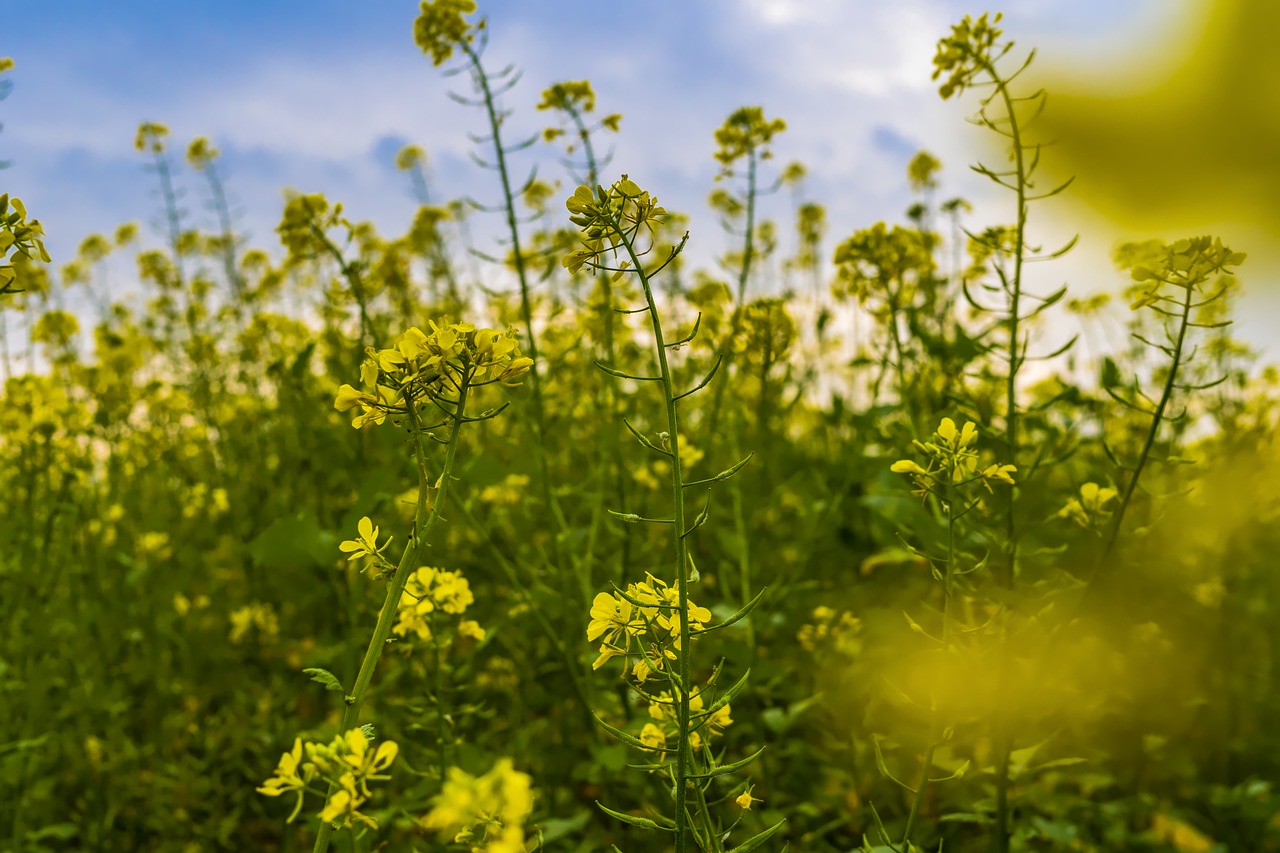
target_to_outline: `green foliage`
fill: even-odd
[[[779,265],[774,189],[802,184],[802,165],[762,177],[785,124],[750,106],[733,112],[716,134],[727,279],[680,267],[686,224],[637,179],[601,180],[595,141],[621,128],[617,112],[599,118],[589,81],[552,83],[540,96],[574,189],[564,215],[529,221],[520,206],[550,211],[564,194],[548,181],[511,182],[507,158],[537,143],[502,141],[513,73],[486,73],[473,2],[423,2],[414,38],[437,66],[455,57],[471,77],[511,243],[482,278],[466,264],[466,205],[432,197],[427,153],[410,145],[396,158],[422,204],[400,234],[385,238],[319,194],[289,194],[278,231],[283,252],[245,245],[226,204],[214,143],[198,138],[185,151],[219,215],[215,232],[189,229],[178,205],[168,129],[144,123],[135,141],[160,181],[165,248],[138,249],[135,225],[86,238],[66,265],[50,270],[40,228],[18,200],[0,196],[3,357],[0,675],[0,848],[19,850],[345,850],[910,851],[1279,851],[1277,648],[1280,370],[1259,368],[1228,326],[1242,256],[1212,237],[1124,244],[1115,254],[1125,279],[1096,296],[1024,293],[1020,268],[1038,255],[1026,238],[1038,148],[1022,135],[1039,100],[1014,93],[998,18],[967,19],[940,42],[935,67],[946,97],[992,86],[977,115],[1012,146],[1010,168],[977,170],[1010,190],[1011,222],[975,223],[963,198],[937,203],[943,165],[922,151],[905,170],[915,201],[902,222],[846,223],[825,256],[826,211],[795,193],[795,252]],[[142,300],[116,300],[108,284],[126,273],[141,282]],[[1088,347],[1030,347],[1080,329]]]

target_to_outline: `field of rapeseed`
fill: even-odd
[[[806,176],[771,156],[786,121],[746,105],[714,134],[720,174],[710,199],[731,242],[718,273],[685,264],[689,221],[661,205],[663,188],[600,155],[626,122],[582,80],[551,84],[539,96],[485,49],[489,25],[470,0],[426,0],[412,25],[414,40],[487,129],[474,141],[495,208],[429,202],[425,152],[410,145],[397,162],[423,201],[400,235],[383,236],[319,193],[288,196],[273,245],[249,245],[237,231],[213,141],[178,142],[162,124],[142,124],[135,143],[160,189],[166,247],[142,251],[134,225],[84,239],[74,259],[48,257],[38,198],[0,197],[0,495],[0,708],[0,850],[35,851],[742,851],[1280,851],[1277,739],[1280,576],[1268,574],[1280,544],[1280,372],[1262,366],[1229,326],[1249,248],[1198,235],[1117,245],[1113,283],[1091,297],[1024,287],[1024,270],[1072,248],[1035,244],[1037,201],[1071,189],[1039,182],[1041,93],[1022,85],[1029,56],[986,14],[941,32],[932,66],[942,100],[1001,140],[1008,160],[974,167],[1008,197],[1004,223],[976,223],[964,198],[938,199],[942,163],[922,150],[904,175],[917,199],[900,224],[830,223],[820,203],[796,203],[790,225],[760,215],[761,198]],[[173,190],[180,171],[202,182],[222,229],[191,229]],[[546,122],[538,139],[508,138],[507,110],[539,110]],[[505,236],[498,248],[469,246],[468,217],[496,218]],[[569,189],[516,175],[515,158],[544,157]],[[141,281],[144,299],[102,299],[105,275]]]

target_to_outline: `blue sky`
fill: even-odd
[[[63,0],[30,5],[0,46],[0,54],[14,57],[13,92],[0,105],[0,158],[13,161],[0,182],[44,222],[55,260],[69,260],[81,238],[127,221],[154,222],[158,205],[153,177],[132,145],[137,124],[145,119],[170,125],[177,154],[195,136],[208,135],[223,154],[221,164],[243,228],[255,244],[272,249],[284,188],[323,193],[389,235],[403,231],[415,207],[406,181],[392,163],[395,150],[410,140],[427,149],[436,199],[466,194],[493,201],[493,176],[470,163],[468,133],[482,131],[482,114],[449,101],[446,92],[465,86],[465,78],[445,79],[411,41],[417,2],[174,0]],[[712,0],[593,4],[574,0],[480,0],[493,32],[487,56],[494,68],[512,62],[524,70],[524,81],[508,97],[512,137],[539,129],[547,119],[533,109],[543,88],[555,81],[590,78],[602,112],[624,113],[612,169],[629,172],[670,208],[691,214],[692,260],[708,265],[727,242],[704,200],[714,186],[713,131],[737,106],[758,104],[790,125],[775,145],[778,164],[800,159],[812,170],[803,194],[829,206],[828,252],[847,233],[881,219],[901,220],[909,199],[903,169],[914,150],[925,147],[944,161],[942,198],[960,194],[976,202],[975,226],[1012,218],[1011,200],[968,171],[978,133],[964,121],[974,103],[941,102],[930,79],[933,45],[963,14],[1004,10],[1004,28],[1023,48],[1038,47],[1042,61],[1097,72],[1138,40],[1149,43],[1178,22],[1178,0],[1021,0],[978,6],[959,0]],[[1076,257],[1045,272],[1049,286],[1078,278],[1077,293],[1119,283],[1106,260],[1113,238],[1085,234]],[[194,224],[211,225],[200,179],[184,170],[178,177]],[[1068,236],[1079,226],[1046,204],[1034,212],[1046,244]],[[566,180],[552,150],[544,145],[517,157],[518,174],[537,162],[544,177]],[[790,198],[780,193],[766,210],[790,234]]]

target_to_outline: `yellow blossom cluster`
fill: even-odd
[[[860,653],[862,646],[861,634],[862,628],[862,621],[847,611],[837,611],[830,607],[824,605],[815,608],[811,615],[812,621],[803,624],[797,635],[797,639],[802,648],[809,652],[824,651],[830,650],[846,658],[854,658]]]
[[[256,789],[261,793],[273,797],[289,792],[297,792],[297,803],[288,820],[294,820],[302,809],[304,794],[309,791],[316,792],[313,781],[334,787],[318,817],[323,821],[349,827],[356,821],[375,828],[377,823],[359,810],[372,797],[367,783],[390,778],[382,774],[398,755],[398,744],[386,740],[373,749],[370,742],[370,736],[363,728],[353,728],[327,744],[296,739],[293,748],[282,756],[273,777]]]
[[[991,481],[1014,485],[1012,474],[1017,470],[1015,466],[1006,464],[992,464],[979,469],[978,454],[974,446],[977,438],[977,427],[969,421],[959,430],[951,418],[944,417],[931,440],[927,442],[913,441],[915,447],[930,458],[926,467],[912,460],[899,460],[890,467],[893,472],[909,474],[917,482],[917,493],[924,495],[945,489],[949,486],[962,486],[980,481],[989,491]]]
[[[532,811],[533,799],[531,779],[528,775],[515,770],[511,760],[504,758],[495,763],[489,772],[477,777],[455,767],[449,769],[442,791],[434,800],[433,809],[419,821],[422,826],[458,843],[470,843],[472,853],[525,853],[524,823]]]
[[[0,196],[0,293],[10,292],[17,277],[14,265],[2,262],[9,257],[25,262],[38,258],[48,264],[51,260],[43,244],[44,232],[38,220],[27,220],[27,210],[20,199],[4,194]]]
[[[1084,528],[1097,528],[1110,519],[1112,512],[1108,504],[1118,496],[1117,489],[1100,486],[1090,481],[1080,486],[1079,497],[1071,498],[1058,513],[1058,517],[1067,518]]]
[[[412,633],[424,641],[433,639],[433,623],[437,613],[456,616],[461,614],[475,601],[468,582],[459,572],[427,567],[421,567],[408,578],[399,605],[397,622],[392,631],[400,637]],[[485,630],[473,620],[462,620],[457,627],[460,636],[484,639]]]
[[[679,700],[666,691],[654,696],[649,696],[648,713],[652,721],[645,724],[640,735],[640,740],[651,747],[662,748],[678,735],[678,714]],[[704,742],[702,732],[706,733],[707,737],[717,736],[733,723],[730,704],[724,704],[709,713],[704,712],[705,705],[702,690],[689,696],[690,719],[689,744],[695,750],[701,750]]]
[[[602,265],[602,255],[618,246],[625,240],[633,245],[639,231],[645,227],[652,233],[666,213],[652,196],[625,174],[608,189],[599,186],[594,190],[584,185],[578,187],[565,204],[571,215],[570,221],[582,230],[581,248],[564,256],[562,263],[570,273],[576,273],[584,266]],[[624,261],[620,269],[625,269],[628,262]]]
[[[447,318],[438,322],[430,321],[428,333],[416,327],[410,328],[392,348],[379,350],[370,347],[360,371],[363,391],[344,383],[337,394],[334,407],[340,411],[360,409],[352,424],[356,429],[370,423],[382,424],[387,416],[406,412],[406,400],[419,401],[426,397],[448,411],[448,407],[465,388],[497,383],[510,387],[517,386],[533,364],[532,359],[520,356],[516,329],[478,329],[470,323],[453,324]]]
[[[277,616],[272,605],[255,602],[237,609],[230,614],[231,630],[229,638],[234,645],[242,642],[251,630],[256,630],[259,641],[272,641],[278,636],[279,625]]]
[[[660,580],[649,574],[645,582],[629,584],[625,593],[599,593],[593,601],[587,632],[588,642],[603,640],[592,669],[598,669],[610,658],[619,656],[624,658],[637,682],[642,683],[655,671],[663,669],[667,660],[675,660],[680,646],[679,592],[677,587]],[[712,617],[710,611],[689,601],[688,612],[689,624],[692,631],[701,630]]]
[[[475,31],[484,24],[476,25],[466,20],[466,16],[474,13],[477,8],[473,0],[425,0],[421,3],[419,17],[415,20],[414,33],[415,43],[426,53],[431,55],[434,66],[440,66],[451,58],[455,48],[473,42]]]
[[[962,22],[953,26],[951,34],[939,41],[933,63],[935,69],[931,79],[935,80],[944,75],[948,75],[938,91],[944,100],[961,93],[972,84],[975,78],[982,72],[991,73],[994,62],[1014,45],[1007,43],[997,54],[995,46],[1004,32],[995,25],[1001,21],[1002,15],[998,13],[991,20],[985,12],[976,21],[966,14]]]

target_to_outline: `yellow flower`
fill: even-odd
[[[719,733],[725,728],[733,723],[730,705],[727,704],[718,709],[707,718],[707,725],[712,732]]]
[[[274,776],[261,786],[256,789],[260,792],[268,796],[278,796],[286,791],[300,789],[306,784],[298,772],[303,752],[302,742],[300,738],[296,738],[294,745],[290,752],[284,753],[279,762]]]
[[[762,799],[754,798],[751,794],[751,788],[749,788],[735,799],[735,803],[741,808],[745,810],[749,810],[754,802],[762,802]]]
[[[362,557],[367,557],[377,560],[381,559],[381,551],[388,547],[393,537],[389,538],[380,548],[377,544],[379,528],[374,526],[370,518],[365,516],[358,523],[359,539],[342,541],[339,545],[339,549],[345,553],[349,553],[348,562]]]
[[[344,827],[351,827],[354,819],[376,829],[377,822],[358,810],[367,800],[354,789],[355,782],[353,774],[348,773],[340,780],[341,787],[330,796],[319,816],[322,821],[330,823],[340,823]]]
[[[1111,512],[1106,505],[1119,496],[1117,490],[1109,487],[1102,487],[1092,482],[1087,482],[1080,487],[1078,498],[1073,498],[1057,513],[1058,517],[1069,518],[1081,527],[1088,527],[1109,517]]]
[[[499,760],[489,772],[477,778],[456,767],[449,768],[441,793],[434,799],[432,810],[419,821],[424,828],[438,832],[441,836],[462,841],[482,842],[471,849],[483,853],[523,853],[525,842],[523,824],[532,811],[532,787],[529,775],[514,770],[511,759]]]
[[[612,642],[622,633],[627,632],[631,624],[632,604],[618,596],[600,592],[594,599],[590,613],[591,617],[587,630],[587,638],[590,643],[604,635],[607,642]]]
[[[420,7],[420,14],[415,22],[414,33],[415,42],[424,52],[431,55],[434,65],[438,66],[451,59],[455,47],[469,43],[474,39],[473,26],[464,16],[476,12],[476,3],[471,0],[424,0]]]
[[[646,723],[641,732],[639,739],[648,746],[654,748],[663,748],[666,744],[666,735],[661,728],[652,723]]]
[[[1017,471],[1016,467],[1012,465],[991,465],[984,469],[981,475],[984,480],[994,479],[1012,485],[1016,484],[1011,475]]]
[[[139,151],[149,151],[153,153],[161,153],[164,149],[164,138],[169,135],[169,130],[165,125],[152,122],[145,122],[139,126],[135,140],[135,148]]]

